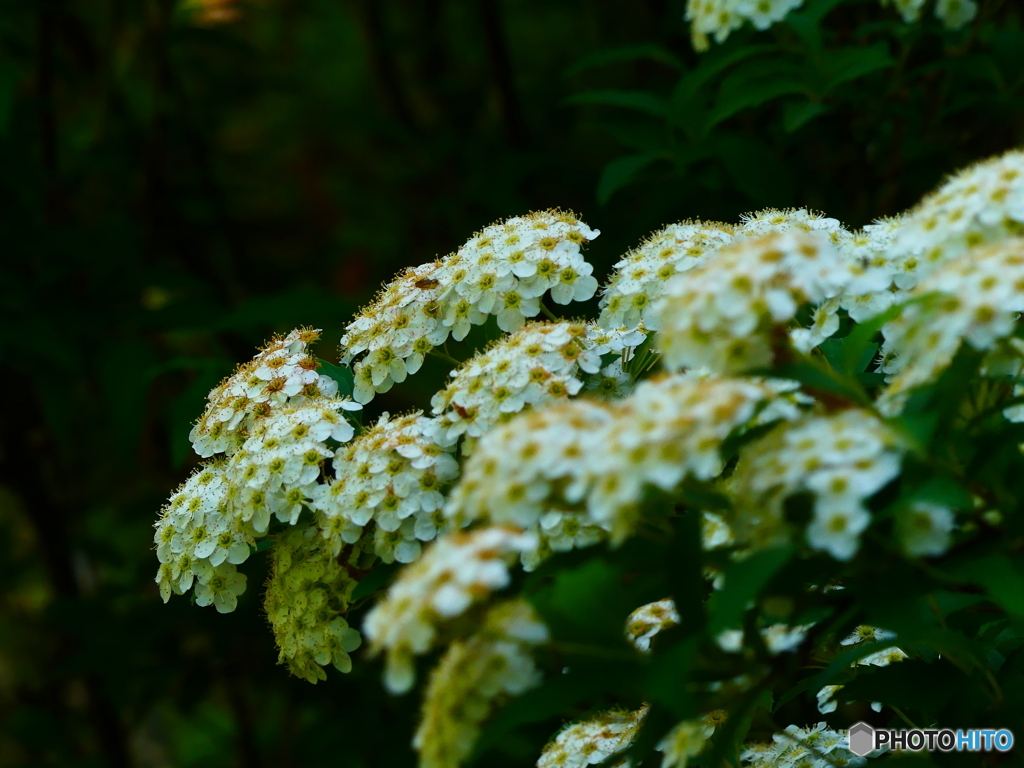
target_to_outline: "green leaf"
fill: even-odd
[[[887,45],[882,41],[870,47],[854,46],[830,50],[824,60],[826,75],[825,92],[829,92],[839,85],[894,66],[896,62],[889,54]]]
[[[582,57],[567,69],[566,75],[574,75],[587,70],[611,64],[641,60],[648,60],[663,64],[673,69],[680,70],[684,69],[684,64],[680,58],[664,47],[655,43],[641,44],[604,49]]]
[[[654,93],[636,90],[601,90],[583,92],[570,96],[563,100],[563,104],[574,105],[591,105],[617,107],[646,113],[658,117],[663,117],[666,113],[666,103],[664,98]]]
[[[615,192],[625,186],[642,170],[663,157],[656,154],[644,153],[645,154],[630,155],[618,158],[607,164],[602,171],[597,188],[597,199],[600,205],[606,204]]]
[[[808,101],[788,101],[783,106],[783,129],[788,133],[794,132],[815,118],[829,111],[827,107],[820,102]]]
[[[354,588],[351,598],[352,602],[374,594],[388,585],[401,566],[397,563],[379,563],[375,564],[369,572]]]
[[[993,554],[980,559],[972,560],[961,564],[947,571],[950,576],[965,582],[977,584],[985,588],[992,600],[1013,615],[1024,616],[1024,578],[1006,556]]]
[[[337,382],[339,389],[339,395],[346,396],[351,396],[354,388],[354,375],[350,366],[339,366],[331,363],[320,358],[317,358],[320,364],[318,369],[318,373],[328,376]]]
[[[806,93],[806,87],[798,80],[794,78],[785,78],[778,80],[767,80],[751,86],[717,101],[714,108],[705,123],[704,128],[705,132],[709,132],[715,126],[743,110],[759,106],[785,95]]]
[[[858,382],[835,371],[819,358],[803,357],[795,362],[762,371],[766,375],[792,379],[799,382],[811,393],[819,399],[823,396],[837,398],[865,407],[871,408],[871,402],[860,386]]]
[[[771,579],[793,557],[794,549],[790,544],[763,550],[733,564],[725,571],[723,588],[712,595],[708,602],[710,618],[709,625],[709,634],[716,635],[728,629],[738,628],[750,603],[754,601]]]
[[[716,49],[701,57],[699,66],[680,80],[673,95],[673,101],[677,98],[686,98],[696,93],[703,85],[728,68],[746,59],[770,53],[777,53],[780,49],[774,45],[754,45],[735,48],[730,50],[722,49]]]
[[[964,679],[954,668],[945,663],[930,663],[909,659],[885,668],[859,667],[857,677],[846,685],[835,695],[841,701],[880,701],[886,705],[912,709],[933,714],[946,705]]]
[[[557,640],[578,644],[596,650],[599,646],[612,651],[628,651],[623,628],[630,612],[642,603],[642,598],[622,567],[601,557],[594,557],[577,566],[557,568],[559,558],[552,558],[545,564],[549,568],[534,573],[535,580],[546,580],[545,584],[528,596]]]

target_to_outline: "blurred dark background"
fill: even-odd
[[[551,205],[572,209],[604,233],[588,250],[602,277],[622,252],[661,225],[685,218],[737,219],[742,212],[766,206],[811,205],[855,227],[902,210],[957,167],[1024,141],[1024,33],[1019,3],[985,0],[974,24],[950,33],[931,19],[909,26],[874,1],[815,0],[766,34],[743,30],[699,58],[691,49],[683,1],[467,0],[5,0],[0,10],[0,394],[0,766],[395,766],[412,764],[411,737],[416,701],[383,695],[377,665],[356,660],[356,671],[313,687],[276,668],[272,638],[259,609],[259,557],[250,561],[250,587],[237,612],[224,617],[179,597],[162,606],[153,581],[152,524],[164,499],[194,463],[186,436],[208,390],[270,335],[303,324],[326,329],[318,354],[330,360],[346,319],[395,271],[444,254],[496,219]],[[487,765],[530,765],[558,720],[508,740],[482,758]],[[425,405],[444,372],[435,369],[372,405],[374,410]]]

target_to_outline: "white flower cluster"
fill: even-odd
[[[231,612],[245,586],[245,577],[234,568],[246,560],[255,541],[267,534],[272,515],[292,525],[311,496],[317,495],[323,462],[335,453],[328,441],[343,442],[352,438],[353,429],[340,412],[360,407],[347,400],[317,396],[286,401],[246,425],[245,440],[225,459],[202,466],[170,499],[156,525],[157,555],[161,565],[156,578],[165,602],[171,593],[182,594],[197,580],[195,591],[199,605],[214,604],[220,612]]]
[[[749,745],[741,754],[741,760],[752,768],[794,768],[798,766],[809,768],[831,768],[838,765],[851,767],[864,765],[867,759],[854,755],[849,749],[848,735],[844,732],[829,729],[824,721],[804,729],[792,724],[781,733],[774,734],[771,743]]]
[[[294,525],[308,499],[317,495],[324,462],[334,456],[336,450],[329,441],[343,444],[352,438],[355,430],[340,412],[359,406],[349,401],[319,399],[280,408],[256,424],[243,444],[228,460],[226,473],[232,490],[227,508],[239,521],[250,524],[258,536],[266,533],[273,513],[281,522]]]
[[[515,331],[540,311],[540,299],[547,291],[559,305],[591,298],[598,288],[590,266],[580,254],[580,245],[600,235],[567,212],[541,211],[486,227],[454,253],[433,263],[410,269],[390,284],[347,327],[341,342],[342,363],[354,363],[355,400],[365,403],[418,370],[425,355],[448,338],[463,339],[473,325],[479,325],[492,314],[503,331]]]
[[[309,490],[309,505],[316,513],[317,524],[334,552],[359,540],[370,522],[374,522],[372,550],[385,562],[410,562],[420,555],[421,542],[432,540],[446,523],[442,512],[444,487],[458,475],[458,465],[449,448],[443,448],[434,441],[436,423],[418,412],[407,416],[392,418],[385,413],[377,423],[349,444],[338,449],[333,458],[334,480]]]
[[[903,217],[892,217],[879,220],[856,232],[841,231],[836,243],[840,251],[848,260],[852,271],[856,274],[870,273],[870,280],[864,279],[855,280],[842,294],[826,303],[832,315],[840,308],[844,309],[852,320],[859,323],[874,317],[905,298],[906,290],[916,284],[918,259],[912,258],[897,259],[891,251],[897,231],[904,221]]]
[[[885,256],[896,272],[903,275],[898,286],[906,291],[913,288],[939,265],[958,257],[981,245],[1003,240],[1010,236],[1024,234],[1024,150],[1014,150],[971,166],[958,172],[897,221],[891,245],[886,249]]]
[[[792,10],[803,5],[803,0],[688,0],[686,15],[686,20],[691,21],[691,32],[694,48],[699,51],[706,50],[709,46],[707,37],[712,34],[717,42],[722,43],[730,33],[748,21],[761,31],[767,29],[773,24],[781,20]]]
[[[520,694],[540,684],[541,675],[532,657],[531,648],[548,640],[548,631],[525,600],[515,599],[492,607],[483,619],[481,629],[467,639],[453,642],[431,675],[424,698],[421,722],[412,743],[419,754],[421,768],[458,768],[471,753],[484,721],[497,704],[507,697]]]
[[[680,272],[684,272],[703,263],[709,254],[735,240],[735,226],[717,222],[693,222],[687,221],[668,226],[650,237],[615,264],[612,275],[603,288],[600,302],[601,312],[599,323],[606,328],[647,326],[655,329],[655,318],[651,310],[655,300],[662,295],[666,282]]]
[[[639,327],[655,330],[659,328],[658,300],[665,294],[666,287],[674,276],[703,265],[721,248],[740,239],[790,232],[795,233],[819,232],[837,243],[847,234],[838,221],[805,209],[766,209],[742,215],[739,226],[717,222],[683,222],[668,226],[651,236],[638,247],[625,255],[615,266],[611,277],[602,290],[600,324],[606,328]]]
[[[736,230],[737,235],[748,237],[761,237],[775,233],[804,233],[817,232],[826,236],[836,245],[846,234],[839,221],[814,211],[803,208],[778,209],[770,208],[741,215],[741,225]]]
[[[619,767],[624,768],[630,764],[624,759],[612,761],[613,757],[629,747],[640,728],[648,710],[646,706],[636,711],[612,710],[601,714],[591,719],[571,724],[561,730],[545,748],[537,763],[537,768],[586,768],[591,765],[606,765],[612,768]]]
[[[297,329],[282,337],[275,338],[251,361],[238,367],[236,371],[210,392],[206,409],[191,431],[190,439],[197,454],[205,458],[221,453],[231,454],[242,444],[255,421],[272,413],[276,408],[310,399],[333,398],[338,392],[337,381],[316,372],[320,362],[308,353],[307,346],[319,339],[319,330]]]
[[[819,232],[802,233],[777,233],[741,240],[718,251],[706,264],[676,276],[666,287],[664,297],[658,301],[659,346],[663,352],[665,365],[671,369],[694,368],[727,374],[771,365],[781,346],[790,343],[785,330],[804,304],[818,304],[838,295],[857,278],[848,260]],[[838,317],[815,331],[816,339],[804,341],[803,346],[819,342],[838,330]]]
[[[462,435],[480,437],[495,425],[526,408],[576,395],[583,386],[582,374],[600,374],[603,353],[624,353],[641,343],[646,336],[642,331],[606,330],[583,323],[542,323],[530,323],[474,357],[455,371],[447,387],[435,395],[432,401],[433,412],[437,417],[437,439],[441,444],[451,445]]]
[[[721,43],[734,31],[748,21],[757,29],[763,31],[784,18],[793,10],[803,5],[803,0],[688,0],[686,18],[691,24],[691,32],[694,48],[701,52],[709,47],[708,36],[713,35],[716,42]],[[952,30],[963,27],[976,16],[978,8],[976,0],[936,0],[934,15]],[[926,0],[881,0],[882,5],[892,4],[896,7],[905,22],[910,23],[918,20]]]
[[[313,525],[291,527],[277,542],[272,551],[270,574],[265,597],[265,609],[279,649],[279,663],[285,664],[293,674],[312,683],[326,679],[323,667],[330,664],[342,672],[350,672],[352,664],[348,653],[359,647],[361,640],[359,633],[348,625],[342,615],[347,608],[357,581],[349,571],[358,569],[359,549],[352,550],[344,564],[328,548]]]
[[[484,435],[464,468],[463,479],[450,495],[446,512],[459,523],[482,519],[535,530],[543,515],[552,510],[586,511],[592,525],[601,526],[619,541],[632,530],[645,487],[651,485],[669,491],[687,475],[706,480],[717,476],[723,469],[718,447],[732,431],[750,422],[761,405],[775,399],[775,389],[750,380],[702,378],[688,375],[674,375],[642,382],[628,399],[607,404],[578,400],[520,416]]]
[[[393,692],[406,692],[414,682],[413,656],[425,653],[436,643],[440,626],[463,613],[496,590],[504,588],[510,581],[508,561],[536,547],[535,536],[512,528],[490,527],[468,532],[455,532],[438,539],[415,563],[403,569],[384,597],[365,618],[364,631],[373,652],[386,651],[385,685]]]
[[[871,516],[863,503],[900,472],[901,452],[897,438],[871,412],[849,409],[830,415],[809,415],[797,421],[780,425],[762,438],[744,447],[735,472],[727,485],[734,501],[732,524],[738,539],[757,545],[765,545],[787,538],[782,507],[786,499],[797,492],[809,492],[814,498],[813,518],[806,531],[807,541],[813,548],[826,551],[838,560],[850,560],[859,548],[860,535],[870,522]]]
[[[171,497],[156,525],[155,541],[159,566],[156,580],[165,603],[172,593],[182,595],[195,585],[197,603],[204,606],[212,604],[223,614],[235,610],[238,595],[244,593],[246,578],[234,568],[247,559],[256,533],[251,527],[225,512],[230,489],[225,461],[217,461],[200,466]]]
[[[1015,237],[976,248],[938,267],[922,281],[911,294],[911,301],[904,306],[899,315],[884,327],[883,370],[894,375],[879,405],[889,410],[911,389],[932,380],[949,365],[964,341],[979,351],[991,350],[1014,332],[1020,312],[1024,310],[1024,238]],[[1021,362],[1024,356],[1018,349],[1007,347],[1011,356]]]

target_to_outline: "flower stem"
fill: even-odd
[[[554,315],[548,307],[547,307],[542,300],[540,303],[540,308],[542,312],[547,318],[553,322],[561,322],[561,319]]]
[[[450,363],[458,367],[462,366],[462,362],[444,352],[442,352],[435,350],[430,350],[428,354]]]

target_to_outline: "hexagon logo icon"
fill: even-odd
[[[874,740],[874,728],[865,722],[858,722],[849,728],[849,749],[856,755],[862,757],[872,751]]]

